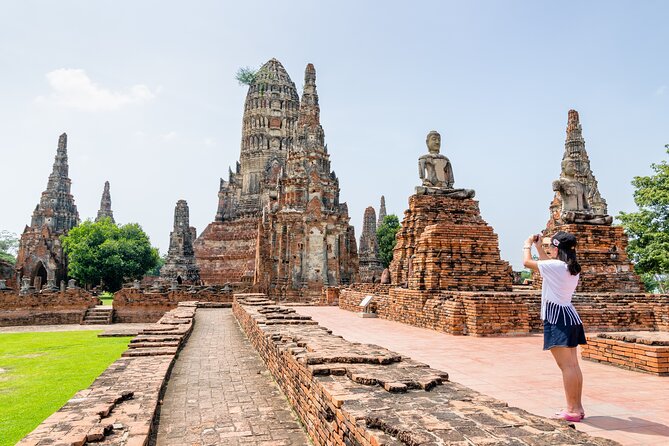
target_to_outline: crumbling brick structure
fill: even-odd
[[[598,189],[598,184],[591,169],[580,122],[578,112],[571,109],[568,114],[568,120],[566,132],[565,150],[563,156],[561,180],[554,181],[555,196],[550,205],[550,217],[544,233],[547,237],[558,231],[570,232],[576,236],[578,243],[576,248],[579,262],[582,268],[577,292],[609,292],[638,293],[644,291],[643,284],[635,273],[633,266],[626,253],[627,237],[622,227],[612,225],[612,219],[607,212],[607,206]],[[586,193],[582,207],[576,214],[565,208],[563,194],[559,189],[563,177],[572,173],[565,171],[567,162],[573,170],[573,182],[582,184]],[[541,276],[535,272],[534,277],[535,287],[541,288]]]
[[[193,244],[202,282],[206,284],[247,283],[276,297],[296,298],[303,296],[319,297],[323,285],[333,286],[352,282],[357,274],[357,251],[353,228],[349,223],[347,205],[339,202],[339,182],[331,167],[320,119],[315,69],[310,63],[306,68],[304,89],[301,101],[292,81],[279,61],[272,59],[260,69],[247,94],[243,123],[240,160],[234,172],[230,169],[228,181],[221,180],[218,209],[215,221],[208,226]]]
[[[62,248],[60,237],[79,223],[79,216],[71,191],[71,181],[68,176],[67,136],[64,132],[59,138],[58,146],[52,172],[49,178],[46,190],[42,193],[40,201],[33,213],[30,226],[26,226],[20,240],[16,265],[17,283],[21,283],[23,278],[38,290],[47,285],[52,289],[57,289],[59,282],[67,279],[67,260]]]
[[[189,226],[189,209],[186,200],[179,200],[176,205],[174,213],[174,223],[173,230],[170,234],[170,243],[164,266],[160,269],[160,276],[162,280],[167,281],[175,280],[179,284],[185,283],[196,284],[200,283],[199,269],[196,263],[193,246],[196,236],[196,228]]]
[[[403,284],[414,290],[456,290],[465,291],[483,290],[510,291],[512,287],[512,271],[510,265],[501,259],[498,244],[498,237],[493,230],[481,217],[477,201],[470,199],[457,199],[442,195],[416,194],[409,197],[409,208],[405,213],[401,228],[397,235],[397,241],[393,254],[393,260],[389,268],[393,284]]]
[[[359,273],[361,282],[368,282],[375,283],[380,281],[383,270],[383,265],[378,255],[378,244],[376,230],[376,217],[374,208],[370,206],[365,209],[363,220],[363,227],[360,239],[359,252]],[[384,205],[383,199],[381,204]]]

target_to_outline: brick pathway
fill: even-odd
[[[332,307],[297,307],[297,313],[311,316],[323,326],[350,341],[376,344],[448,372],[451,380],[536,414],[549,417],[564,404],[560,373],[550,354],[542,351],[542,335],[518,337],[482,337],[454,336],[383,319],[364,319],[351,312]],[[597,436],[613,439],[627,446],[669,445],[669,377],[662,377],[621,369],[610,365],[581,361],[584,377],[584,404],[587,416],[583,423],[575,423],[578,430]]]
[[[156,445],[259,445],[273,446],[292,445],[308,445],[309,441],[291,411],[288,403],[271,377],[264,364],[238,326],[230,309],[198,309],[193,332],[175,363],[164,397],[164,402],[161,408]]]

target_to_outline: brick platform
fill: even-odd
[[[393,252],[393,260],[389,267],[393,284],[407,284],[410,289],[433,290],[457,290],[464,291],[483,290],[510,291],[512,287],[512,271],[510,265],[501,259],[498,244],[498,237],[490,226],[482,219],[477,201],[470,199],[455,199],[442,195],[412,195],[409,199],[409,208],[405,212],[401,227],[397,235],[397,242]]]
[[[633,266],[626,253],[628,239],[621,226],[574,224],[566,224],[550,227],[546,230],[545,234],[552,234],[558,231],[564,231],[574,234],[578,240],[576,249],[579,263],[582,267],[577,292],[616,293],[643,293],[644,289],[642,282],[634,271]],[[541,289],[541,277],[536,271],[533,275],[533,285],[535,289]]]
[[[68,289],[64,292],[44,292],[21,295],[13,291],[0,291],[0,326],[48,325],[71,324],[80,324],[87,309],[95,306],[100,301],[84,289]]]
[[[114,322],[123,323],[133,323],[156,322],[167,312],[177,307],[180,302],[194,301],[203,302],[215,302],[231,304],[232,300],[232,291],[222,291],[216,288],[206,288],[198,289],[192,292],[184,289],[162,292],[154,292],[130,288],[123,288],[114,295],[113,305],[114,311]]]
[[[152,423],[159,401],[160,393],[165,383],[179,346],[189,335],[196,306],[192,302],[182,304],[164,316],[156,325],[142,331],[122,357],[107,368],[88,388],[78,392],[60,409],[48,418],[17,444],[22,446],[63,445],[83,445],[89,442],[109,446],[141,446],[147,443]],[[166,348],[165,342],[177,344]]]
[[[669,333],[663,332],[630,332],[626,333],[603,333],[587,335],[588,344],[582,347],[582,358],[598,362],[612,364],[623,368],[651,373],[661,376],[669,376]]]
[[[377,346],[351,343],[319,326],[307,316],[301,316],[289,308],[275,306],[260,297],[238,295],[233,307],[233,312],[304,424],[315,445],[411,445],[446,444],[459,445],[484,444],[530,444],[535,445],[570,444],[611,445],[615,442],[582,434],[559,422],[534,415],[474,391],[457,383],[448,382],[447,374]]]
[[[540,317],[540,293],[536,291],[492,292],[429,292],[396,287],[374,286],[366,283],[339,290],[339,308],[360,313],[359,303],[365,296],[374,295],[372,303],[378,317],[452,334],[480,336],[517,335],[541,332],[542,324]],[[573,302],[583,321],[587,331],[653,330],[669,332],[669,295],[594,293],[574,295]]]

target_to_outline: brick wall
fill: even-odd
[[[0,326],[50,325],[69,324],[79,324],[88,308],[95,306],[100,301],[83,289],[67,289],[64,293],[58,292],[44,292],[21,295],[13,291],[0,291]]]
[[[536,416],[474,391],[457,383],[449,382],[447,374],[378,346],[352,343],[332,334],[307,317],[299,315],[293,309],[273,305],[261,296],[236,295],[233,311],[241,326],[298,415],[314,444],[318,446],[348,446],[446,444],[574,444],[612,445],[617,443],[607,440],[588,436],[556,421]]]
[[[95,444],[131,446],[148,444],[153,420],[160,402],[160,393],[165,385],[177,353],[192,330],[192,323],[197,303],[183,303],[158,321],[159,326],[145,329],[133,340],[123,357],[114,362],[87,388],[78,392],[60,409],[45,420],[34,430],[18,443],[19,446],[30,446],[40,444],[60,444],[74,445]],[[163,347],[167,340],[178,346]]]
[[[179,290],[160,292],[153,292],[131,288],[123,288],[114,295],[113,305],[114,311],[114,322],[127,323],[157,322],[166,312],[178,307],[179,302],[191,301],[232,303],[232,291],[223,291],[212,288],[206,288],[192,292],[185,290]]]
[[[340,308],[356,312],[361,311],[359,304],[366,295],[373,295],[373,307],[379,317],[421,327],[449,333],[478,336],[519,335],[541,332],[542,324],[540,317],[540,293],[535,291],[499,292],[453,292],[431,293],[391,286],[387,291],[380,289],[361,290],[358,286],[340,290],[339,303]],[[669,331],[669,296],[663,295],[602,293],[598,294],[579,294],[574,297],[573,302],[583,321],[586,331],[654,330]]]
[[[604,363],[612,364],[623,368],[645,372],[663,376],[669,376],[669,340],[653,340],[653,333],[634,334],[604,333],[605,334],[587,335],[587,345],[582,346],[581,352],[582,358]]]

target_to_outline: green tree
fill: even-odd
[[[151,276],[156,277],[160,275],[160,271],[161,269],[164,265],[166,261],[167,257],[167,253],[160,256],[159,255],[158,261],[155,267],[150,270],[146,273],[147,276]]]
[[[382,261],[384,268],[387,268],[392,260],[393,256],[393,252],[396,242],[396,235],[400,228],[400,224],[397,216],[392,214],[385,216],[383,221],[377,229],[377,240],[379,248],[379,259]]]
[[[19,243],[17,236],[15,234],[5,230],[1,230],[0,233],[0,259],[8,262],[15,265],[16,259],[16,254]]]
[[[68,258],[68,274],[83,284],[92,286],[101,285],[104,290],[113,292],[120,289],[124,281],[137,279],[141,279],[145,273],[155,267],[159,260],[158,250],[152,247],[148,237],[141,228],[139,224],[133,223],[121,226],[114,223],[108,217],[97,222],[87,221],[71,229],[67,235],[62,238],[63,246]]]
[[[627,233],[629,240],[627,251],[635,266],[635,271],[641,276],[648,291],[658,291],[662,293],[669,291],[669,164],[664,160],[658,164],[653,163],[651,167],[655,174],[647,176],[635,176],[631,183],[635,187],[634,200],[639,209],[638,212],[627,213],[621,212],[617,217],[621,222]],[[669,144],[664,146],[669,155]]]
[[[251,68],[247,66],[248,67],[240,67],[235,75],[235,79],[238,81],[239,85],[248,85],[248,86],[252,85],[255,81],[258,71]]]

